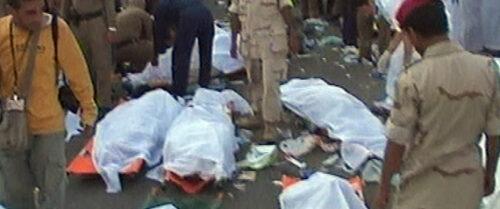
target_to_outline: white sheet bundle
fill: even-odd
[[[239,149],[238,140],[235,134],[235,128],[228,113],[227,104],[232,103],[241,112],[251,112],[251,108],[247,102],[233,91],[227,91],[219,92],[203,89],[201,89],[196,92],[191,105],[185,108],[177,118],[167,135],[165,145],[163,149],[163,169],[170,171],[182,176],[186,176],[198,174],[203,180],[229,178],[236,169],[234,153]]]
[[[362,200],[356,195],[354,190],[347,181],[338,177],[318,172],[314,174],[308,179],[297,183],[284,190],[280,197],[280,203],[281,209],[367,209]]]
[[[333,85],[330,85],[320,79],[308,79],[304,80],[294,79],[281,86],[281,99],[284,105],[293,112],[321,128],[327,129],[329,137],[339,139],[347,143],[352,143],[361,145],[379,157],[383,158],[385,149],[386,141],[384,126],[370,111],[363,103],[343,89]]]
[[[167,92],[159,90],[148,93],[138,99],[127,102],[117,107],[112,111],[97,125],[93,155],[93,160],[98,171],[106,183],[108,192],[117,192],[121,191],[121,187],[119,179],[119,171],[135,160],[142,159],[150,166],[157,164],[161,161],[162,153],[162,148],[165,140],[165,136],[172,123],[182,110],[182,106]]]

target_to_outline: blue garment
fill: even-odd
[[[201,0],[161,0],[155,11],[155,23],[154,27],[155,43],[155,55],[164,53],[166,49],[171,47],[167,45],[166,40],[171,40],[170,31],[174,30],[176,34],[172,58],[173,95],[184,96],[187,88],[189,75],[191,56],[195,40],[198,39],[200,59],[199,84],[202,87],[207,87],[210,81],[210,74],[212,63],[212,52],[214,32],[214,19],[209,9],[205,6]]]

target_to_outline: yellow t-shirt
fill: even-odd
[[[32,134],[48,134],[58,132],[64,130],[64,112],[58,100],[58,89],[56,76],[59,74],[55,68],[54,52],[54,46],[51,27],[49,22],[41,31],[37,48],[38,50],[32,81],[32,87],[29,98],[29,103],[27,107],[28,119],[28,124]],[[82,120],[84,124],[93,125],[97,116],[97,109],[93,97],[94,92],[87,66],[82,53],[72,32],[64,20],[60,19],[58,21],[59,32],[58,45],[58,57],[60,66],[69,82],[70,87],[78,100],[82,109]],[[10,25],[12,21],[12,16],[8,16],[0,19],[0,94],[3,99],[13,95],[15,83],[15,75],[13,58],[11,50]],[[28,55],[26,52],[29,31],[12,24],[12,37],[15,54],[18,83],[22,83]]]

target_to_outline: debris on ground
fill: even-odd
[[[271,165],[277,160],[278,156],[278,149],[276,145],[252,145],[249,152],[247,154],[245,160],[238,162],[238,166],[241,168],[249,168],[255,170],[260,170]]]

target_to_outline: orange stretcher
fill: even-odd
[[[196,194],[200,192],[207,186],[211,183],[212,183],[214,179],[206,181],[198,178],[194,178],[188,179],[178,175],[170,171],[167,171],[165,176],[167,180],[178,186],[185,192],[189,194]]]
[[[95,176],[99,174],[96,168],[92,159],[92,156],[94,144],[94,139],[91,139],[85,146],[77,156],[71,161],[66,170],[70,175],[81,176]],[[139,173],[143,168],[145,163],[143,159],[137,159],[129,165],[123,169],[120,173],[129,176],[133,176]]]

